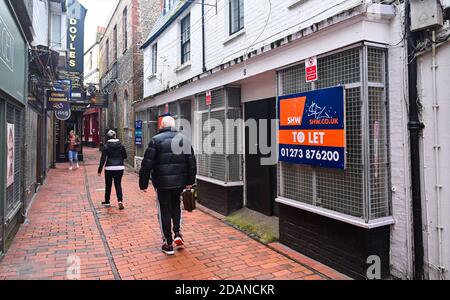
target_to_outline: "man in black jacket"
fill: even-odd
[[[190,189],[195,182],[196,172],[196,159],[190,142],[187,137],[182,134],[175,129],[175,121],[172,117],[168,116],[162,120],[162,128],[159,134],[153,137],[145,153],[140,172],[140,186],[141,190],[146,191],[148,187],[151,175],[153,185],[157,192],[158,200],[158,216],[160,224],[162,228],[163,242],[162,251],[169,255],[174,255],[173,242],[178,247],[183,246],[184,242],[181,233],[181,205],[180,198],[183,191],[186,188]],[[171,224],[173,220],[173,229],[174,237],[173,239]]]
[[[127,157],[126,149],[125,148],[116,137],[116,131],[110,130],[107,134],[108,139],[107,144],[103,147],[102,154],[98,170],[98,175],[101,176],[102,170],[105,165],[105,201],[101,204],[106,207],[110,207],[110,200],[112,185],[113,180],[114,182],[120,210],[124,210],[123,199],[123,195],[122,190],[121,183],[125,168],[124,161]]]

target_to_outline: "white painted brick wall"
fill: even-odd
[[[412,277],[411,237],[412,239],[411,214],[410,168],[409,147],[409,133],[407,129],[408,117],[407,112],[408,94],[405,80],[407,68],[405,54],[406,50],[402,42],[399,45],[388,48],[388,61],[389,95],[390,137],[391,183],[392,191],[392,211],[396,224],[392,226],[391,235],[391,249],[390,253],[391,273],[396,277],[405,279]],[[399,15],[391,24],[391,44],[395,45],[402,40],[402,31],[401,19],[403,16],[403,9],[399,7]]]
[[[397,9],[398,14],[386,31],[376,31],[379,25],[372,23],[364,23],[364,30],[373,30],[385,35],[388,43],[398,46],[388,47],[388,58],[390,137],[391,182],[389,186],[393,188],[392,199],[392,211],[396,224],[392,226],[390,255],[391,271],[394,276],[401,278],[410,278],[412,270],[412,245],[410,181],[409,142],[407,127],[407,95],[405,79],[406,74],[405,51],[403,44],[398,42],[402,39],[402,6]],[[267,0],[245,0],[245,33],[228,43],[224,43],[228,29],[226,22],[228,15],[224,0],[219,0],[218,14],[215,16],[215,9],[207,8],[207,27],[206,34],[207,68],[210,69],[240,56],[246,52],[249,46],[254,45],[250,50],[270,43],[319,21],[324,20],[345,10],[367,1],[335,1],[310,0],[291,9],[287,9],[291,1],[271,0],[272,12],[267,28],[263,31],[269,8]],[[178,24],[174,22],[158,39],[158,73],[156,78],[148,80],[151,68],[151,45],[144,50],[144,98],[160,93],[167,88],[201,73],[201,22],[194,17],[200,18],[201,5],[192,5],[190,9],[192,17],[192,40],[197,42],[192,45],[192,67],[176,74],[173,70],[178,64],[179,55]],[[227,74],[234,72],[232,69],[213,75],[211,80],[219,82],[218,78],[230,81]],[[156,97],[168,101],[177,100],[177,91]],[[311,46],[310,44],[320,45],[321,38],[317,37],[314,42],[308,40],[302,50]],[[254,100],[255,94],[245,94],[246,101]],[[244,86],[252,86],[252,80],[243,82]],[[372,35],[373,40],[386,38]],[[202,85],[203,80],[193,84],[193,86]],[[273,60],[280,57],[272,57],[269,53],[268,57]],[[330,43],[339,44],[331,39]],[[253,43],[260,34],[257,43]],[[355,36],[362,32],[354,32]],[[305,58],[300,56],[297,61]],[[165,56],[165,62],[160,56]]]
[[[291,8],[287,8],[295,1],[277,0],[270,0],[272,6],[270,11],[269,0],[245,0],[244,6],[245,20],[245,33],[226,43],[229,36],[229,9],[227,0],[218,0],[217,15],[215,7],[206,7],[206,31],[206,59],[207,69],[211,69],[241,56],[248,52],[269,44],[279,39],[339,13],[367,1],[367,0],[310,0]],[[144,98],[151,96],[177,84],[202,73],[201,5],[190,5],[188,10],[191,15],[191,67],[179,72],[174,71],[179,65],[180,57],[179,20],[189,12],[186,12],[162,34],[157,38],[158,48],[158,70],[156,78],[148,79],[151,74],[151,45],[144,50]],[[207,0],[210,5],[216,1]]]

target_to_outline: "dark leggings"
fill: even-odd
[[[112,185],[112,184],[114,180],[114,184],[118,201],[121,202],[123,201],[123,196],[121,184],[122,178],[124,174],[124,170],[117,171],[113,171],[105,170],[105,181],[106,185],[105,194],[105,201],[109,204],[110,200]]]
[[[181,229],[181,221],[182,217],[180,196],[183,191],[182,189],[166,190],[162,190],[158,189],[157,191],[159,206],[159,219],[163,236],[165,242],[171,245],[173,241],[172,230],[171,226],[173,221],[173,233],[176,234],[180,233]]]

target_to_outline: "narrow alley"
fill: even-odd
[[[69,171],[66,164],[58,164],[56,169],[51,170],[46,182],[39,191],[32,204],[26,223],[22,225],[5,257],[0,263],[0,279],[104,279],[108,280],[153,279],[200,279],[204,280],[225,279],[331,279],[342,279],[341,275],[320,264],[303,265],[282,255],[213,217],[199,210],[184,214],[184,231],[187,242],[186,249],[178,251],[174,257],[168,257],[159,250],[161,241],[156,209],[154,192],[142,193],[138,187],[138,178],[136,174],[129,172],[124,176],[125,210],[119,211],[113,197],[111,209],[102,208],[100,204],[104,193],[103,178],[96,175],[99,150],[85,150],[86,161],[80,164],[80,170]]]

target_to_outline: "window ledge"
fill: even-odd
[[[349,224],[367,229],[372,229],[389,225],[395,224],[395,220],[392,216],[373,220],[371,220],[367,223],[363,219],[356,217],[347,215],[324,208],[318,207],[282,197],[278,197],[275,201],[278,203],[284,204],[293,207],[307,211]]]
[[[208,182],[211,183],[225,187],[243,186],[245,184],[241,181],[233,182],[226,182],[219,180],[211,178],[205,176],[197,175],[196,178],[202,181]]]
[[[158,76],[156,74],[152,74],[147,77],[147,78],[149,81],[154,79]]]
[[[175,70],[176,73],[180,72],[186,69],[191,67],[191,63],[189,62],[186,63],[177,67]]]
[[[223,45],[225,45],[236,39],[241,36],[245,34],[246,32],[246,30],[244,29],[241,30],[235,33],[230,36],[229,36],[224,40]]]
[[[309,0],[291,0],[290,4],[288,5],[288,9],[293,9],[299,5],[304,3],[308,1]]]

